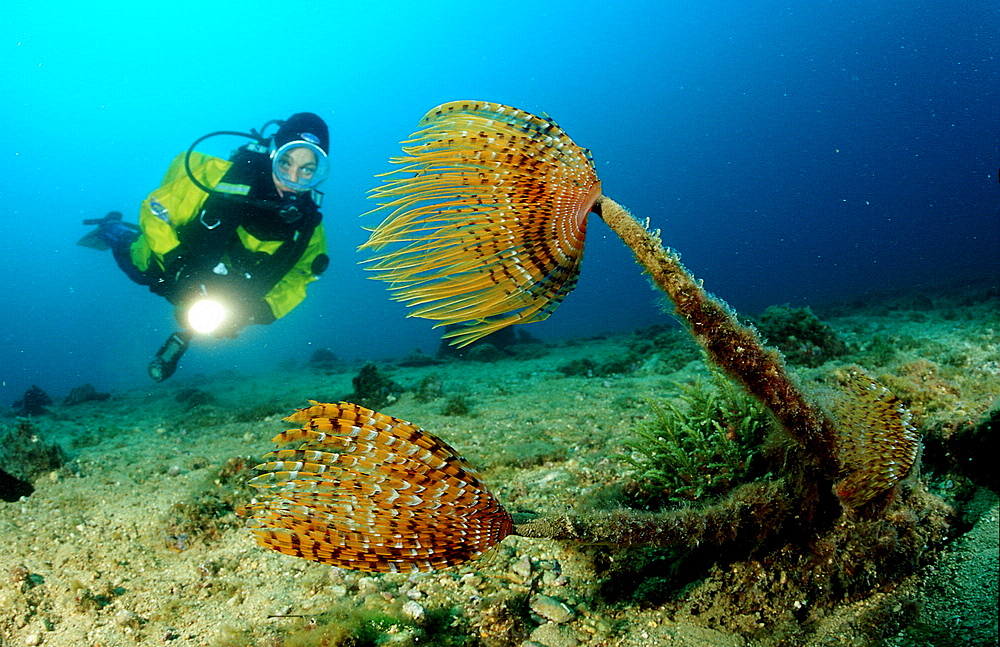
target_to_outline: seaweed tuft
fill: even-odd
[[[771,427],[771,417],[759,402],[718,371],[712,371],[710,380],[678,385],[680,392],[677,400],[649,401],[652,416],[633,430],[633,437],[626,441],[622,460],[632,468],[624,492],[634,506],[646,509],[691,502],[697,502],[726,493],[736,485],[762,475],[760,448]]]
[[[847,354],[849,350],[847,346],[830,325],[820,320],[809,307],[795,308],[787,304],[768,306],[757,321],[757,329],[764,338],[779,349],[789,363],[811,367],[817,367],[831,359]]]
[[[366,363],[352,380],[354,391],[343,398],[346,400],[356,403],[368,408],[376,410],[384,407],[397,401],[403,390],[401,386],[394,382],[373,363]]]
[[[468,397],[461,394],[457,394],[448,398],[441,412],[445,416],[468,416],[472,414],[472,407]]]

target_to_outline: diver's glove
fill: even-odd
[[[238,309],[229,313],[227,317],[213,335],[218,338],[236,338],[245,327],[251,325],[267,325],[276,320],[268,303],[262,299],[251,302],[241,303]]]
[[[137,239],[140,230],[137,225],[123,221],[121,212],[111,211],[104,218],[83,220],[83,224],[87,226],[95,226],[97,227],[78,241],[79,245],[103,251],[107,249],[118,249],[128,246]]]

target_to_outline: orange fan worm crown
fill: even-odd
[[[474,101],[456,101],[436,107],[421,118],[420,128],[404,145],[404,156],[391,160],[403,167],[386,174],[383,185],[372,192],[380,206],[373,211],[391,210],[361,249],[386,250],[370,259],[376,278],[389,282],[395,298],[415,308],[411,315],[439,321],[438,325],[467,324],[445,335],[460,347],[510,324],[539,321],[546,318],[575,286],[582,257],[588,214],[602,193],[590,152],[576,145],[553,120],[499,104]]]
[[[249,526],[261,545],[286,554],[350,569],[381,572],[424,571],[449,567],[474,559],[500,542],[514,530],[511,517],[479,479],[474,469],[449,445],[410,423],[350,403],[330,404],[315,403],[285,419],[304,427],[286,431],[274,437],[275,444],[299,443],[298,448],[278,450],[265,455],[266,462],[256,468],[266,471],[249,482],[263,492],[260,500],[245,507]]]
[[[920,449],[920,436],[911,423],[911,415],[897,398],[887,388],[861,372],[851,372],[842,379],[844,390],[834,402],[832,410],[838,429],[837,448],[842,478],[834,486],[839,497],[847,505],[853,508],[860,507],[878,495],[888,490],[905,477],[916,460]]]

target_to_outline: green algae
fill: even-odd
[[[626,452],[621,458],[631,469],[626,493],[643,507],[699,501],[727,492],[736,485],[752,479],[763,440],[771,427],[771,417],[760,403],[718,371],[712,371],[708,382],[699,379],[689,384],[677,384],[679,392],[675,400],[649,400],[651,417],[637,425],[629,439],[624,442]]]
[[[758,331],[768,343],[777,347],[789,363],[817,368],[828,360],[848,354],[849,348],[830,325],[820,320],[809,307],[796,308],[786,305],[771,305],[763,311],[756,324]]]

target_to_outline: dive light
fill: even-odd
[[[187,316],[189,328],[197,333],[208,334],[215,332],[227,317],[228,313],[225,307],[219,302],[213,299],[205,298],[197,301],[190,306]]]
[[[186,331],[172,333],[161,347],[148,367],[149,375],[157,382],[162,382],[171,376],[175,371],[180,359],[189,346],[191,339],[191,333]]]
[[[187,323],[186,330],[173,333],[168,338],[149,365],[148,370],[151,377],[157,382],[161,382],[173,375],[181,358],[189,346],[194,333],[209,334],[216,332],[228,317],[229,313],[221,303],[213,299],[202,298],[192,304],[186,313]]]

